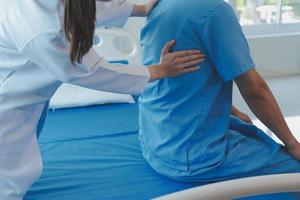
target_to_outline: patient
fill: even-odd
[[[255,65],[250,55],[249,48],[238,21],[231,7],[222,0],[162,0],[149,17],[147,24],[142,33],[142,42],[144,47],[143,64],[148,65],[159,62],[160,52],[163,44],[172,39],[176,39],[177,43],[173,50],[198,49],[202,51],[207,55],[206,60],[202,63],[199,72],[189,74],[179,77],[160,80],[150,84],[140,98],[140,139],[144,156],[153,169],[159,173],[176,180],[190,182],[212,182],[241,177],[283,173],[300,172],[300,145],[289,129],[271,92],[264,81],[255,70]],[[276,143],[258,128],[231,115],[232,103],[232,89],[233,81],[235,81],[242,95],[255,115],[285,143],[284,147]]]

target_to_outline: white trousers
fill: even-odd
[[[0,110],[0,200],[22,200],[31,185],[40,177],[42,170],[42,163],[36,134],[38,125],[44,106],[43,104],[27,110],[13,109],[15,110]]]

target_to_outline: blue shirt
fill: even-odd
[[[140,138],[144,156],[151,166],[160,173],[172,177],[187,176],[200,171],[210,169],[217,166],[226,156],[227,139],[225,135],[228,131],[232,101],[232,80],[254,67],[247,42],[233,10],[230,5],[221,0],[162,0],[149,17],[146,25],[142,32],[141,37],[144,50],[143,57],[143,64],[148,65],[158,63],[160,59],[160,53],[166,42],[176,38],[177,43],[173,51],[193,49],[198,49],[204,52],[206,58],[199,71],[173,78],[168,78],[150,83],[140,98]]]

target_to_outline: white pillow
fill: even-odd
[[[112,103],[133,103],[135,102],[132,96],[130,95],[119,94],[99,91],[85,88],[65,83],[56,91],[50,102],[49,108],[54,109],[80,107],[92,105],[98,105]]]

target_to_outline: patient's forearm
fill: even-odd
[[[246,101],[249,107],[252,111],[269,129],[275,133],[278,138],[282,140],[287,147],[293,146],[297,141],[291,132],[274,97],[272,93],[266,84],[262,84],[259,90],[258,90],[253,94],[242,94]]]

